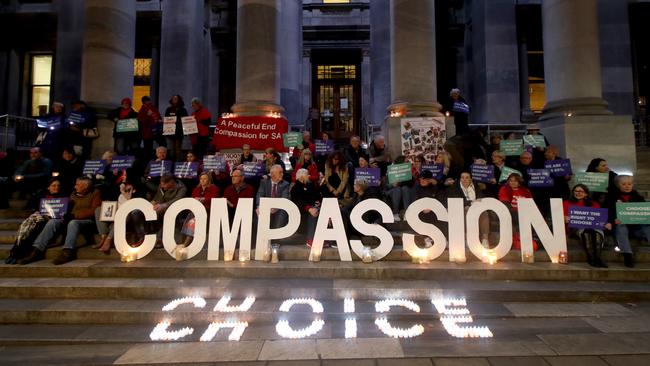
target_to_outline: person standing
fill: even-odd
[[[138,115],[132,107],[132,102],[130,98],[126,97],[121,100],[120,106],[109,113],[109,119],[113,120],[114,122],[113,136],[115,141],[115,151],[120,155],[133,155],[138,149],[141,136],[139,122],[136,131],[121,131],[118,127],[120,121],[130,119],[137,119]]]
[[[138,113],[138,120],[142,128],[143,152],[144,157],[148,159],[152,156],[153,148],[153,142],[156,141],[159,146],[166,146],[166,142],[162,137],[162,119],[160,113],[149,96],[144,96],[141,98],[142,106]]]
[[[461,92],[459,88],[455,88],[450,91],[451,104],[448,110],[454,118],[454,122],[456,129],[456,135],[461,136],[467,134],[469,131],[469,122],[470,108],[465,99],[461,96]]]
[[[176,117],[175,133],[166,137],[166,144],[170,152],[171,160],[178,161],[182,158],[182,154],[181,154],[183,137],[182,122],[181,118],[189,115],[184,105],[183,98],[179,95],[173,95],[170,99],[170,104],[165,111],[165,117]]]
[[[203,106],[202,101],[198,98],[194,97],[191,102],[191,107],[193,111],[192,115],[196,121],[198,129],[198,134],[192,135],[192,144],[194,147],[194,152],[201,160],[206,153],[210,137],[209,131],[211,122],[211,115],[207,108]]]

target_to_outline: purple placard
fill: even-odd
[[[103,171],[105,167],[105,161],[103,160],[87,160],[84,165],[83,169],[82,174],[86,175],[90,175],[101,174]]]
[[[68,208],[69,198],[45,198],[40,201],[39,213],[42,215],[48,216],[54,219],[58,219],[63,218],[64,214],[66,213]]]
[[[428,170],[432,172],[433,176],[433,178],[437,180],[441,180],[443,178],[444,172],[444,164],[422,164],[421,168],[421,172],[422,171]]]
[[[61,119],[63,119],[61,117],[57,116],[53,116],[49,117],[41,118],[37,119],[37,127],[50,130],[50,131],[57,130],[62,127]]]
[[[84,114],[76,112],[71,112],[68,117],[67,120],[70,125],[77,125],[85,123],[86,119],[86,115],[84,112]]]
[[[320,155],[325,155],[334,152],[334,141],[332,140],[314,140],[315,148],[315,154]]]
[[[213,171],[218,173],[226,171],[226,161],[224,157],[220,156],[211,155],[209,156],[205,156],[203,162],[203,171]]]
[[[572,169],[570,159],[556,159],[558,160],[545,161],[545,168],[551,171],[551,174],[556,177],[564,177],[572,175]]]
[[[265,173],[265,166],[264,162],[245,162],[243,165],[243,169],[244,177],[247,178],[259,177],[264,175]]]
[[[380,168],[355,168],[354,173],[354,180],[364,180],[369,186],[373,187],[377,187],[381,184]]]
[[[186,178],[184,179],[192,178],[196,178],[198,175],[198,170],[199,162],[177,162],[174,166],[174,175],[179,178]]]
[[[490,165],[472,164],[470,167],[473,180],[475,180],[479,182],[490,183],[495,179],[494,174],[494,166]]]
[[[131,168],[135,160],[135,156],[114,156],[111,164],[111,168],[117,170],[121,170]]]
[[[546,169],[528,169],[527,171],[530,178],[528,185],[529,187],[533,187],[537,188],[542,187],[551,187],[555,184],[553,178],[551,175],[550,170]]]
[[[156,161],[153,160],[149,162],[149,176],[152,177],[161,177],[161,176],[172,172],[173,166],[173,162],[168,160]]]
[[[569,228],[584,229],[602,229],[607,222],[608,218],[608,209],[604,208],[597,208],[581,206],[569,205],[569,219],[568,226]]]

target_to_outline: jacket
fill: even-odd
[[[241,198],[254,198],[255,194],[253,187],[243,182],[238,189],[231,185],[227,187],[224,191],[223,198],[225,198],[235,207],[237,207],[238,201]]]
[[[95,211],[101,204],[101,194],[99,190],[92,188],[90,191],[83,195],[80,195],[76,193],[72,193],[70,197],[70,201],[72,205],[71,214],[75,217],[73,218],[79,220],[86,219],[94,219],[95,215]]]
[[[192,192],[192,197],[202,202],[208,212],[210,210],[211,202],[211,198],[219,198],[220,194],[219,188],[213,184],[209,184],[204,190],[200,185],[196,186]]]
[[[260,203],[260,199],[264,197],[268,198],[272,198],[272,181],[270,178],[261,181],[257,194],[255,203],[258,207]],[[277,193],[276,198],[289,198],[290,194],[289,183],[283,180],[277,183]]]
[[[176,181],[176,186],[166,191],[162,191],[159,187],[152,201],[152,203],[164,204],[168,206],[167,207],[176,201],[186,196],[187,189],[183,183],[179,181]]]

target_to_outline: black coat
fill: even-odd
[[[471,202],[465,195],[460,185],[460,181],[457,181],[456,183],[446,189],[446,198],[463,198],[464,202],[464,206],[470,206]],[[474,184],[474,188],[476,195],[476,199],[480,199],[486,197],[486,196],[482,190],[480,190],[477,184]]]
[[[307,212],[309,208],[319,205],[321,200],[321,196],[318,191],[311,182],[306,184],[301,182],[297,180],[293,186],[290,191],[290,195],[291,199],[299,208],[302,212]]]

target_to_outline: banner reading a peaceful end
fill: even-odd
[[[217,149],[241,148],[243,144],[249,144],[253,150],[264,150],[269,147],[273,148],[277,151],[287,151],[283,143],[283,134],[288,131],[288,121],[284,118],[275,118],[263,116],[250,116],[244,117],[218,118],[215,130],[213,141]]]

